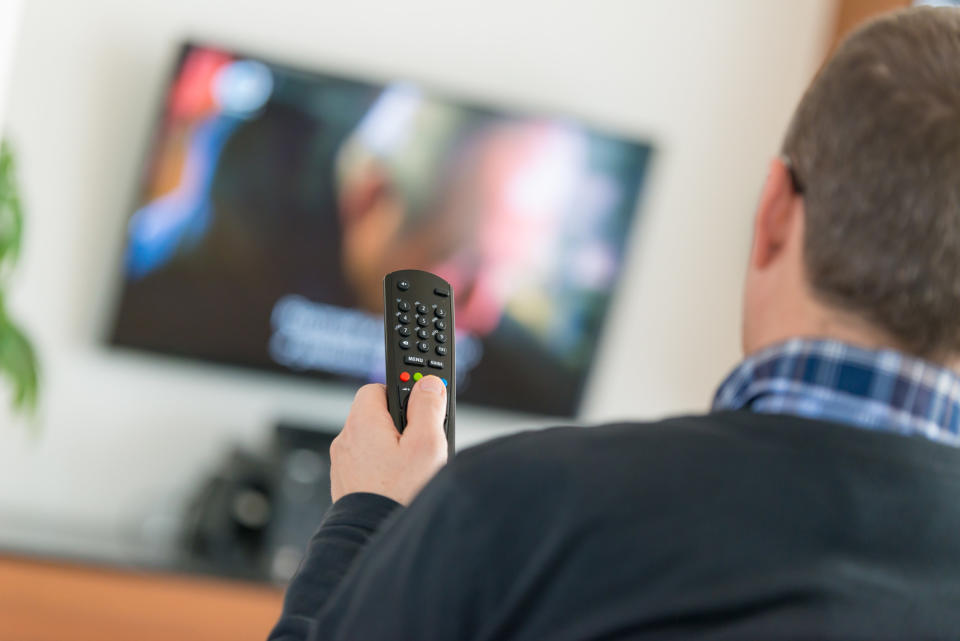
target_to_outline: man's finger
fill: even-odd
[[[388,411],[385,384],[371,383],[361,387],[357,392],[350,410],[347,425],[361,429],[368,429],[392,427],[393,423]]]
[[[433,439],[444,439],[443,427],[447,402],[445,385],[439,377],[428,375],[417,382],[411,391],[407,406],[407,425],[402,437],[414,439],[424,438]]]

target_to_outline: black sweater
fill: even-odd
[[[889,640],[960,639],[960,449],[912,437],[784,416],[731,412],[645,424],[619,424],[588,429],[562,428],[500,439],[462,453],[406,508],[370,493],[345,496],[329,510],[287,595],[284,611],[271,640],[412,640],[752,639]]]

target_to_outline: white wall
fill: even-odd
[[[19,23],[19,16],[22,0],[0,0],[0,136],[4,130],[5,116],[6,90],[10,71],[15,42],[16,29]]]
[[[106,351],[94,341],[130,191],[176,41],[188,34],[300,64],[414,79],[459,94],[497,103],[579,115],[598,124],[654,139],[659,150],[627,274],[604,341],[585,412],[586,418],[645,417],[705,409],[715,384],[738,359],[739,300],[752,210],[768,159],[774,154],[791,108],[822,57],[833,9],[832,1],[505,0],[459,3],[448,0],[229,0],[84,0],[32,0],[24,6],[8,107],[10,132],[20,148],[23,185],[30,217],[26,253],[16,286],[13,306],[39,343],[44,365],[43,407],[36,431],[16,427],[0,412],[0,545],[28,540],[39,546],[62,534],[111,542],[156,503],[173,504],[234,439],[252,443],[265,439],[273,418],[295,416],[339,423],[349,405],[350,393],[300,382]],[[506,429],[502,416],[463,411],[458,422],[462,442],[472,442]]]

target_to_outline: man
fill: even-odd
[[[361,388],[343,431],[331,448],[333,505],[291,587],[273,639],[806,639],[957,639],[960,631],[960,436],[960,217],[960,10],[906,11],[874,22],[851,37],[813,82],[792,120],[781,155],[771,163],[756,214],[744,305],[743,347],[748,356],[717,391],[712,413],[652,423],[559,429],[502,439],[464,453],[427,483],[445,461],[441,431],[443,388],[430,376],[416,386],[409,402],[409,426],[401,437],[392,428],[380,387]]]

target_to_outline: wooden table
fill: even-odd
[[[112,569],[69,563],[0,556],[0,641],[202,641],[263,641],[279,615],[283,591],[271,587],[192,576]]]

